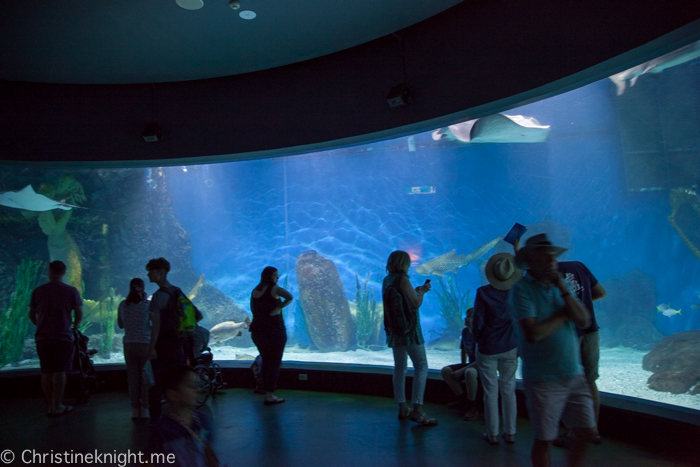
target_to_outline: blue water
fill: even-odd
[[[667,221],[670,210],[667,191],[631,193],[625,189],[621,158],[620,128],[613,101],[616,97],[612,83],[605,80],[574,91],[503,113],[533,117],[552,128],[547,142],[531,144],[454,144],[441,147],[435,144],[429,132],[363,146],[282,158],[166,169],[168,185],[180,221],[192,238],[194,267],[211,282],[244,306],[265,265],[277,266],[284,282],[286,274],[292,294],[296,289],[294,266],[297,256],[310,248],[333,260],[338,267],[349,299],[355,299],[355,272],[362,278],[371,273],[371,285],[378,296],[386,259],[395,248],[409,251],[421,262],[455,249],[457,254],[468,253],[496,237],[505,235],[515,221],[530,226],[548,221],[562,226],[549,233],[554,243],[571,248],[562,258],[583,261],[601,282],[639,269],[655,280],[657,303],[669,303],[683,314],[669,317],[657,313],[656,328],[664,334],[700,328],[700,310],[691,310],[691,304],[700,303],[700,264]],[[437,296],[428,294],[421,313],[426,338],[436,337],[442,327]],[[496,250],[475,263],[461,269],[455,277],[463,293],[483,285],[479,264]],[[409,187],[435,187],[435,193],[415,195],[406,194]],[[410,271],[416,285],[425,279]],[[497,251],[507,251],[502,241]]]

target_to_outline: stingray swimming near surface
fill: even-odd
[[[444,137],[466,143],[533,143],[546,141],[550,130],[550,126],[541,124],[533,117],[525,117],[521,115],[514,115],[496,114],[460,123],[436,130],[432,134],[432,139],[438,140]]]
[[[36,193],[31,185],[28,185],[20,191],[10,191],[0,194],[0,205],[23,210],[43,212],[55,209],[69,210],[79,207],[66,203],[53,200],[43,195]]]

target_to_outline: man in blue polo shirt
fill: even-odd
[[[597,435],[596,423],[592,397],[581,366],[580,349],[576,328],[587,328],[590,324],[590,313],[569,290],[564,279],[558,270],[557,257],[567,250],[553,245],[544,233],[529,238],[525,246],[518,251],[516,261],[519,268],[528,270],[524,277],[512,287],[509,299],[516,326],[519,353],[523,362],[523,378],[528,405],[528,410],[535,437],[531,453],[532,466],[550,466],[550,447],[558,434],[560,418],[570,427],[573,435],[573,444],[569,454],[569,465],[576,466],[581,463],[587,446]]]

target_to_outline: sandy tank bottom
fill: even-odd
[[[597,382],[599,391],[670,404],[700,410],[700,395],[676,394],[655,391],[647,387],[646,382],[652,373],[642,369],[642,359],[647,352],[623,347],[601,348],[600,369],[600,376]],[[393,355],[390,349],[375,351],[358,350],[343,352],[329,352],[325,353],[292,347],[287,347],[282,362],[306,362],[373,365],[393,367]],[[445,351],[429,350],[427,356],[430,370],[440,370],[442,367],[460,362],[460,350]],[[215,345],[211,347],[216,360],[229,360],[255,357],[258,353],[256,348],[237,348]],[[521,379],[521,369],[519,365],[516,377]],[[408,365],[412,368],[409,358]]]
[[[642,369],[642,358],[648,352],[620,347],[601,349],[600,376],[597,382],[600,391],[700,410],[700,395],[676,394],[655,391],[648,388],[646,382],[652,373]],[[292,346],[285,349],[283,362],[303,362],[370,365],[393,367],[393,356],[390,349],[375,351],[358,350],[342,352],[319,352]],[[255,347],[239,348],[215,344],[211,346],[215,361],[238,360],[251,360],[259,354]],[[427,354],[430,369],[439,370],[446,365],[460,363],[460,350],[443,351],[429,350]],[[38,359],[29,359],[0,368],[1,372],[39,367]],[[101,364],[124,364],[123,354],[112,353],[110,358],[94,357],[93,359],[98,371]],[[521,378],[520,366],[516,377]]]

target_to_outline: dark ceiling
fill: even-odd
[[[205,6],[195,11],[183,9],[173,0],[2,0],[0,14],[0,80],[54,83],[102,84],[168,82],[228,76],[281,66],[325,55],[370,41],[421,21],[457,4],[462,0],[240,0],[240,10],[229,8],[229,0],[203,0]],[[252,20],[241,19],[239,12],[253,10],[258,16]]]

